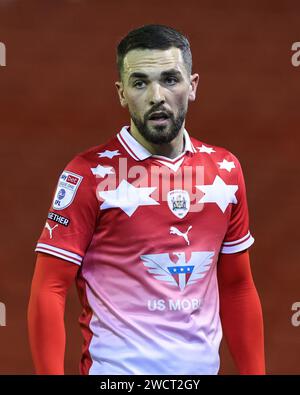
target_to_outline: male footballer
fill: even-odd
[[[218,375],[220,365],[219,348],[223,332],[239,374],[265,374],[263,327],[261,306],[251,273],[248,249],[255,241],[250,232],[245,184],[239,159],[228,150],[193,138],[184,126],[189,102],[195,101],[199,75],[192,72],[192,57],[188,39],[175,29],[162,25],[146,25],[132,31],[117,46],[117,63],[119,80],[115,83],[121,106],[127,107],[130,115],[130,125],[123,126],[110,140],[75,156],[61,173],[45,225],[36,247],[37,257],[28,311],[29,336],[36,374],[64,374],[65,333],[64,310],[68,287],[75,281],[82,306],[82,313],[79,320],[83,337],[80,371],[81,375],[140,374]]]

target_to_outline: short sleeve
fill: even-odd
[[[79,265],[81,265],[86,251],[92,239],[97,220],[98,210],[98,204],[95,191],[95,182],[90,169],[87,160],[78,155],[68,164],[61,174],[58,181],[51,206],[48,213],[46,222],[36,246],[35,252],[42,252],[50,254]]]
[[[234,162],[236,166],[235,172],[236,174],[235,178],[238,189],[236,195],[237,200],[236,204],[232,204],[232,208],[229,222],[227,231],[222,244],[220,252],[226,254],[239,252],[250,247],[254,243],[254,239],[250,232],[249,227],[249,217],[247,200],[245,183],[242,169],[239,160],[235,156],[231,154]]]

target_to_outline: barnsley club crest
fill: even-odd
[[[183,190],[180,190],[176,189],[178,190],[173,190],[168,192],[167,198],[168,202],[168,205],[170,209],[173,213],[175,215],[179,218],[182,218],[186,216],[189,211],[190,207],[190,198],[188,192]]]

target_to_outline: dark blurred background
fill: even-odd
[[[299,214],[300,186],[299,182],[300,68],[291,65],[292,44],[300,40],[300,1],[205,1],[193,0],[165,2],[158,1],[73,1],[69,0],[25,1],[0,0],[0,41],[6,45],[6,67],[0,67],[0,125],[1,211],[0,244],[1,248],[0,301],[6,304],[6,326],[0,327],[0,374],[30,374],[34,373],[27,337],[26,312],[35,260],[34,246],[44,224],[58,176],[65,165],[75,154],[105,141],[130,122],[127,110],[120,106],[114,83],[117,79],[115,53],[118,42],[132,29],[148,23],[159,23],[169,25],[183,32],[190,40],[193,56],[193,71],[200,74],[197,99],[189,108],[186,127],[190,134],[209,144],[224,146],[237,155],[242,164],[247,185],[251,230],[256,240],[250,251],[254,278],[261,298],[264,313],[267,369],[272,374],[300,374],[300,327],[291,325],[292,303],[300,301],[299,238]],[[77,320],[81,309],[74,286],[69,295],[66,312],[67,347],[66,354],[66,373],[77,374],[81,348],[81,336]],[[222,344],[222,374],[233,374],[235,369],[225,344]]]

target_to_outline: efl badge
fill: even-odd
[[[70,205],[74,199],[75,196],[83,177],[76,174],[68,171],[64,171],[61,175],[59,179],[55,195],[53,202],[53,209],[60,210],[64,209]]]
[[[189,212],[190,206],[190,198],[188,192],[183,190],[171,190],[173,191],[169,191],[167,197],[168,201],[168,205],[170,209],[173,213],[175,215],[179,218],[184,218],[187,214]]]

